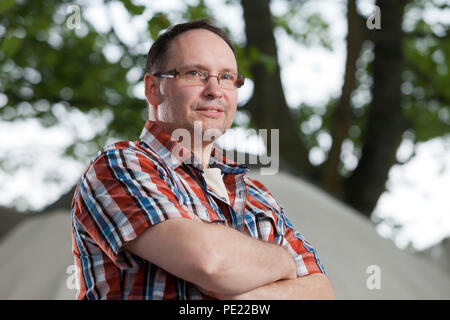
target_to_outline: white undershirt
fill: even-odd
[[[228,203],[230,203],[227,191],[222,178],[221,171],[219,168],[206,168],[203,175],[206,182],[209,187],[216,192],[216,194],[220,196],[222,198]]]

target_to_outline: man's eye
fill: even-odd
[[[194,77],[201,77],[202,75],[200,71],[196,70],[190,70],[192,71],[187,71],[186,74],[187,76]]]
[[[221,74],[220,79],[227,80],[234,80],[235,76],[234,78],[234,75],[230,74]]]

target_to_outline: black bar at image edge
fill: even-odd
[[[11,309],[17,317],[21,312],[33,312],[36,316],[40,314],[53,315],[58,318],[70,316],[74,312],[79,315],[89,315],[97,313],[103,317],[109,315],[116,317],[133,315],[137,313],[146,315],[150,319],[177,319],[181,320],[196,319],[277,319],[281,317],[298,318],[308,315],[312,316],[336,311],[340,314],[350,316],[358,309],[363,310],[373,316],[385,316],[388,309],[390,315],[398,314],[404,316],[406,312],[426,311],[431,309],[442,308],[442,311],[447,310],[450,304],[448,300],[357,300],[315,301],[203,301],[82,301],[42,300],[1,300],[1,306]]]

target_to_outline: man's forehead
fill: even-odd
[[[205,29],[197,28],[199,29],[192,29],[184,32],[180,34],[174,38],[174,42],[196,41],[203,42],[207,42],[213,40],[218,40],[216,41],[224,44],[222,45],[228,46],[224,39],[223,39],[217,34],[209,30]]]
[[[234,69],[237,67],[235,57],[233,52],[225,40],[215,33],[205,29],[193,29],[183,33],[174,38],[169,48],[167,61],[169,61],[186,64],[201,64],[209,60],[213,60],[218,63],[223,64],[222,68]]]

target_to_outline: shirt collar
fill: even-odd
[[[176,141],[172,140],[170,135],[166,132],[158,125],[155,122],[148,120],[145,125],[140,135],[140,139],[167,164],[174,169],[178,167],[183,163],[192,165],[200,170],[204,170],[200,162],[191,151]],[[246,173],[249,169],[247,166],[240,165],[226,157],[222,149],[214,145],[212,149],[209,165],[211,167],[216,167],[220,169],[222,173],[237,174]]]

